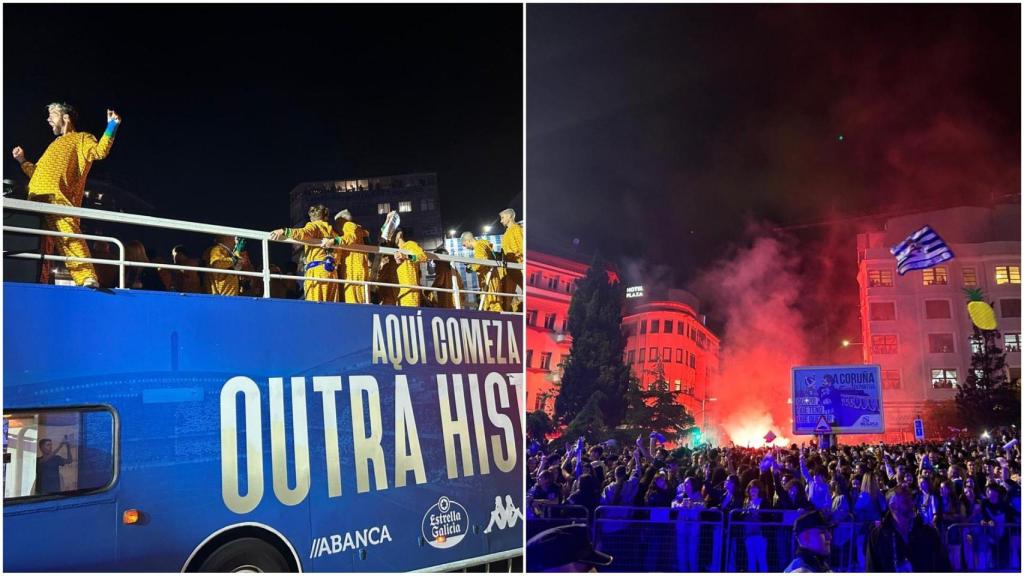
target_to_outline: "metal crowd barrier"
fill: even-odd
[[[734,510],[729,513],[727,528],[727,543],[725,559],[725,572],[782,572],[792,560],[794,551],[793,524],[801,512],[793,510],[760,510],[756,511]],[[832,552],[829,564],[834,572],[850,572],[861,571],[855,543],[862,524],[855,522],[840,522],[832,531]]]
[[[957,570],[956,560],[960,561],[959,570],[971,572],[1021,572],[1021,523],[957,523],[949,526],[946,530],[946,541],[948,549],[959,545],[959,555],[953,550],[953,570]]]
[[[722,570],[723,530],[723,515],[718,509],[700,509],[604,506],[596,508],[593,526],[593,540],[597,548],[613,556],[613,563],[602,571],[623,572],[714,572]]]
[[[564,525],[575,524],[589,524],[589,512],[584,506],[570,505],[531,504],[528,511],[529,516],[527,520],[527,539],[544,530]]]

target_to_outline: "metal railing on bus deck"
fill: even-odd
[[[65,262],[69,261],[116,265],[119,269],[119,288],[124,288],[126,266],[185,271],[207,272],[261,278],[263,282],[264,298],[270,298],[270,280],[286,280],[307,281],[307,277],[270,273],[269,232],[256,230],[198,223],[150,216],[58,205],[42,202],[3,198],[3,209],[65,216],[214,235],[232,236],[260,241],[262,255],[262,268],[261,272],[161,263],[126,261],[124,245],[114,237],[67,233],[43,229],[3,226],[4,232],[66,237],[114,243],[118,248],[118,259],[85,258],[18,252],[4,255],[10,257]],[[370,286],[402,288],[452,293],[455,309],[461,309],[461,294],[502,297],[521,297],[516,293],[461,289],[456,282],[451,289],[362,280],[315,278],[316,282],[362,285],[368,303]],[[427,252],[427,260],[434,260],[488,266],[491,273],[500,268],[523,271],[523,264],[431,253]],[[409,251],[370,245],[342,245],[335,250],[392,256],[400,252],[411,256]],[[288,244],[319,246],[319,241],[299,241],[292,238],[277,241]],[[479,308],[483,306],[484,298],[480,297]]]

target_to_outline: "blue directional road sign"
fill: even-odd
[[[792,375],[793,434],[850,434],[881,433],[884,429],[881,392],[880,365],[840,365],[836,366],[815,366],[793,367]]]
[[[924,440],[925,436],[923,424],[923,420],[919,418],[914,419],[914,432],[916,440]]]

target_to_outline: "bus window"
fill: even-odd
[[[22,498],[52,495],[67,495],[104,488],[113,481],[114,473],[114,421],[112,412],[101,408],[84,409],[60,409],[25,412],[12,411],[3,415],[3,471],[5,503]]]

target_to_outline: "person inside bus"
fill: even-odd
[[[70,207],[81,207],[85,183],[93,162],[104,159],[110,154],[121,118],[115,111],[108,109],[106,113],[106,129],[98,141],[92,134],[77,131],[78,113],[72,106],[63,102],[54,102],[47,106],[49,124],[55,137],[36,164],[28,161],[22,148],[16,145],[11,154],[28,178],[28,200]],[[45,237],[44,244],[48,247],[56,244],[64,257],[91,258],[87,242],[81,238]],[[100,287],[93,265],[87,262],[67,261],[66,265],[76,285],[94,288]],[[44,216],[46,228],[64,233],[81,234],[80,222],[77,217],[48,214]],[[48,274],[49,267],[43,265],[44,275]],[[48,276],[41,279],[48,281]]]
[[[435,260],[435,277],[432,287],[452,290],[456,285],[460,292],[458,297],[459,309],[464,308],[464,298],[461,292],[465,288],[461,276],[453,266],[451,262],[440,260]],[[430,291],[427,296],[433,307],[449,309],[455,308],[456,298],[454,292]],[[435,254],[447,255],[448,251],[441,247],[435,250]]]
[[[305,300],[319,302],[340,302],[339,283],[317,281],[317,279],[337,279],[337,262],[332,253],[324,249],[320,244],[324,239],[334,238],[334,230],[329,221],[329,210],[325,205],[319,204],[310,207],[308,212],[309,222],[302,228],[288,228],[276,229],[270,233],[270,240],[279,240],[289,238],[300,241],[317,241],[316,245],[305,245],[304,258],[306,263],[304,288]]]
[[[478,277],[478,284],[481,290],[491,292],[500,292],[502,288],[502,269],[491,266],[476,264],[469,264],[468,269],[476,273]],[[461,239],[462,247],[473,250],[473,258],[494,260],[493,245],[486,239],[476,239],[472,232],[467,231],[462,234]],[[501,300],[499,296],[489,294],[483,296],[481,311],[502,312]]]
[[[221,269],[237,269],[241,268],[240,254],[228,246],[236,246],[235,239],[229,235],[217,235],[215,239],[215,243],[204,252],[203,260],[206,267]],[[239,276],[232,274],[227,274],[208,272],[204,273],[205,293],[219,295],[238,296],[240,292]]]
[[[35,494],[49,494],[61,492],[61,484],[59,471],[61,467],[71,464],[73,459],[66,436],[56,450],[53,449],[52,440],[44,438],[39,441],[40,452],[37,461],[37,481]],[[57,454],[63,446],[66,450],[67,458]]]
[[[405,307],[419,307],[421,302],[421,292],[419,288],[420,272],[420,264],[426,260],[426,254],[416,242],[404,240],[404,231],[399,227],[395,233],[395,243],[397,248],[402,251],[395,254],[395,259],[398,264],[397,275],[399,284],[403,284],[398,295],[398,305]]]
[[[506,263],[523,263],[524,247],[522,227],[515,221],[515,211],[510,208],[499,212],[499,220],[506,229],[502,239],[502,246],[504,257]],[[502,292],[515,294],[517,289],[522,290],[523,279],[522,270],[507,269],[504,276]],[[522,298],[509,296],[502,299],[504,311],[519,312],[522,304]]]
[[[192,270],[172,270],[173,283],[179,292],[190,293],[200,293],[203,291],[199,272]],[[189,256],[184,245],[180,244],[173,247],[171,252],[173,264],[181,266],[188,266],[199,267],[200,263],[198,260]]]

